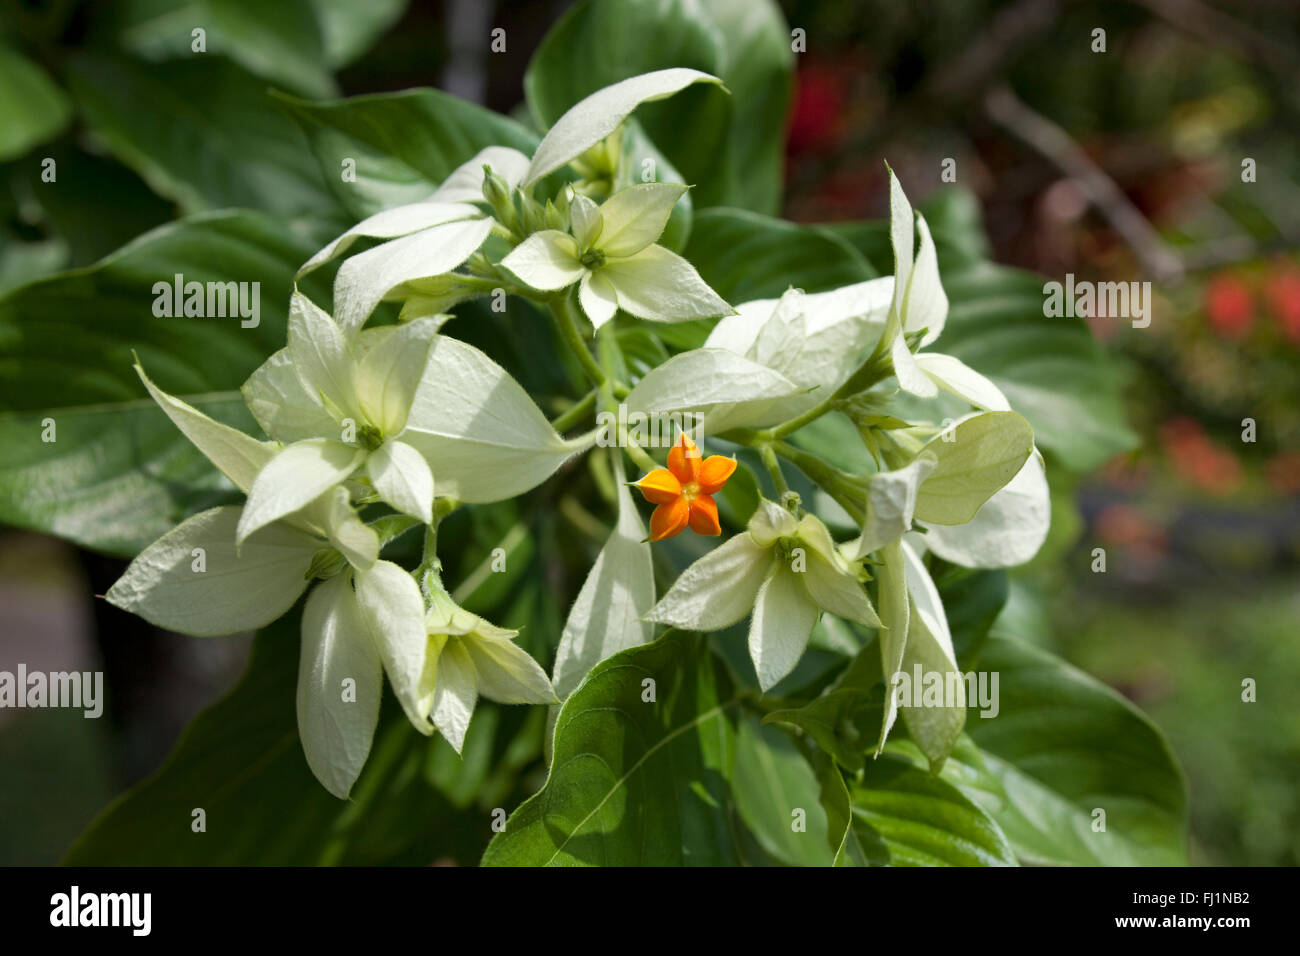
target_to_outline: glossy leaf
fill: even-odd
[[[283,342],[292,274],[306,249],[270,219],[250,212],[198,216],[153,231],[97,265],[18,288],[0,299],[0,442],[7,450],[0,468],[0,520],[67,538],[93,549],[131,556],[193,511],[228,501],[235,489],[214,471],[149,398],[132,368],[134,351],[159,386],[222,421],[253,433],[257,431],[236,390],[246,377]],[[188,282],[261,282],[259,325],[244,329],[239,314],[217,317],[154,316],[153,306],[161,294],[170,300],[177,273]],[[160,279],[169,291],[154,293]]]
[[[700,635],[673,633],[650,644],[623,652],[599,664],[564,704],[556,721],[551,771],[544,787],[511,815],[482,858],[483,865],[547,866],[560,865],[721,865],[737,861],[728,825],[731,771],[735,758],[735,715],[738,703],[728,678]],[[646,701],[647,681],[653,681],[654,701]]]

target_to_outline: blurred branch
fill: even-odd
[[[1297,51],[1268,35],[1257,31],[1231,16],[1200,0],[1134,0],[1135,3],[1179,29],[1217,47],[1227,47],[1243,58],[1263,63],[1283,81],[1284,87],[1294,95],[1300,87]]]
[[[1168,281],[1180,279],[1186,270],[1181,258],[1163,240],[1152,225],[1130,201],[1120,188],[1063,129],[1028,106],[1007,85],[998,85],[984,96],[984,110],[991,119],[1043,155],[1075,182],[1083,194],[1133,250],[1145,269],[1156,281]]]
[[[1029,41],[1055,23],[1063,7],[1063,0],[1020,0],[1003,9],[994,17],[985,30],[956,57],[936,71],[923,85],[922,96],[928,101],[942,103],[960,102],[978,96],[997,74],[1002,71],[1003,64]]]

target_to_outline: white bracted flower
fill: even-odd
[[[308,766],[332,795],[346,797],[366,760],[378,719],[384,670],[409,713],[424,667],[425,640],[402,643],[424,620],[424,604],[414,580],[400,566],[378,559],[380,543],[377,533],[358,518],[343,487],[334,487],[248,535],[236,550],[236,534],[244,509],[238,506],[215,507],[187,519],[139,554],[105,596],[109,602],[166,629],[199,636],[218,636],[261,628],[287,613],[315,577],[326,578],[310,594],[303,613],[297,703],[299,732]],[[137,365],[147,389],[180,430],[238,488],[248,494],[279,449],[214,420],[157,388]]]
[[[437,582],[430,589],[431,606],[419,629],[419,637],[427,643],[424,668],[417,688],[413,720],[426,735],[436,728],[460,754],[479,695],[502,704],[556,704],[560,702],[546,673],[529,654],[513,642],[519,631],[498,627],[457,605]]]
[[[597,329],[612,318],[619,308],[638,318],[666,322],[684,321],[731,313],[731,307],[706,284],[689,261],[657,244],[674,206],[686,190],[685,185],[650,183],[628,187],[614,194],[599,207],[585,195],[574,195],[569,208],[572,234],[551,229],[534,233],[502,260],[501,265],[528,286],[541,291],[559,291],[578,283],[580,305]]]
[[[348,339],[333,319],[297,292],[291,304],[287,347],[273,355],[245,384],[242,395],[267,434],[286,445],[252,486],[239,535],[241,540],[262,525],[301,506],[329,488],[366,477],[380,500],[426,523],[430,521],[437,472],[437,493],[467,502],[492,502],[516,496],[545,480],[566,460],[595,442],[596,432],[567,441],[559,436],[519,383],[480,350],[436,332],[440,321],[424,317],[401,325],[366,329]]]
[[[803,654],[820,609],[870,628],[882,626],[855,570],[840,554],[824,524],[810,513],[797,520],[788,510],[763,499],[744,533],[738,534],[685,569],[647,617],[651,621],[689,630],[713,631],[728,627],[752,612],[748,646],[762,689],[766,691],[791,672]]]
[[[300,508],[333,487],[359,475],[367,476],[379,498],[399,511],[427,523],[431,521],[435,479],[425,458],[403,439],[411,406],[426,370],[438,322],[425,318],[400,326],[365,330],[349,341],[338,324],[303,295],[295,292],[290,306],[287,347],[274,355],[248,380],[242,391],[251,410],[270,436],[288,444],[260,471],[251,488],[236,538],[240,543],[257,529]]]

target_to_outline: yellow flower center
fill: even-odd
[[[698,483],[694,482],[690,482],[683,485],[682,490],[682,495],[689,501],[693,500],[700,495],[700,491]]]

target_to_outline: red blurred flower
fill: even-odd
[[[1208,282],[1205,289],[1205,309],[1211,325],[1220,336],[1231,339],[1242,339],[1252,326],[1254,315],[1254,304],[1250,289],[1240,278],[1227,274],[1219,274]]]
[[[1208,493],[1218,496],[1225,496],[1232,493],[1240,486],[1243,474],[1241,463],[1235,454],[1214,444],[1200,424],[1191,419],[1183,417],[1169,420],[1161,427],[1161,436],[1174,469],[1185,479]]]
[[[786,142],[787,154],[793,156],[803,153],[823,150],[833,146],[839,137],[845,102],[843,79],[833,68],[811,65],[799,70],[796,76],[794,100]]]
[[[1166,546],[1166,537],[1163,529],[1139,510],[1128,504],[1117,503],[1106,506],[1097,517],[1097,533],[1105,544],[1138,549],[1151,554],[1158,554],[1164,551]]]
[[[1271,310],[1277,318],[1284,333],[1291,342],[1300,345],[1300,270],[1293,267],[1281,267],[1274,271],[1266,282],[1265,291]]]

